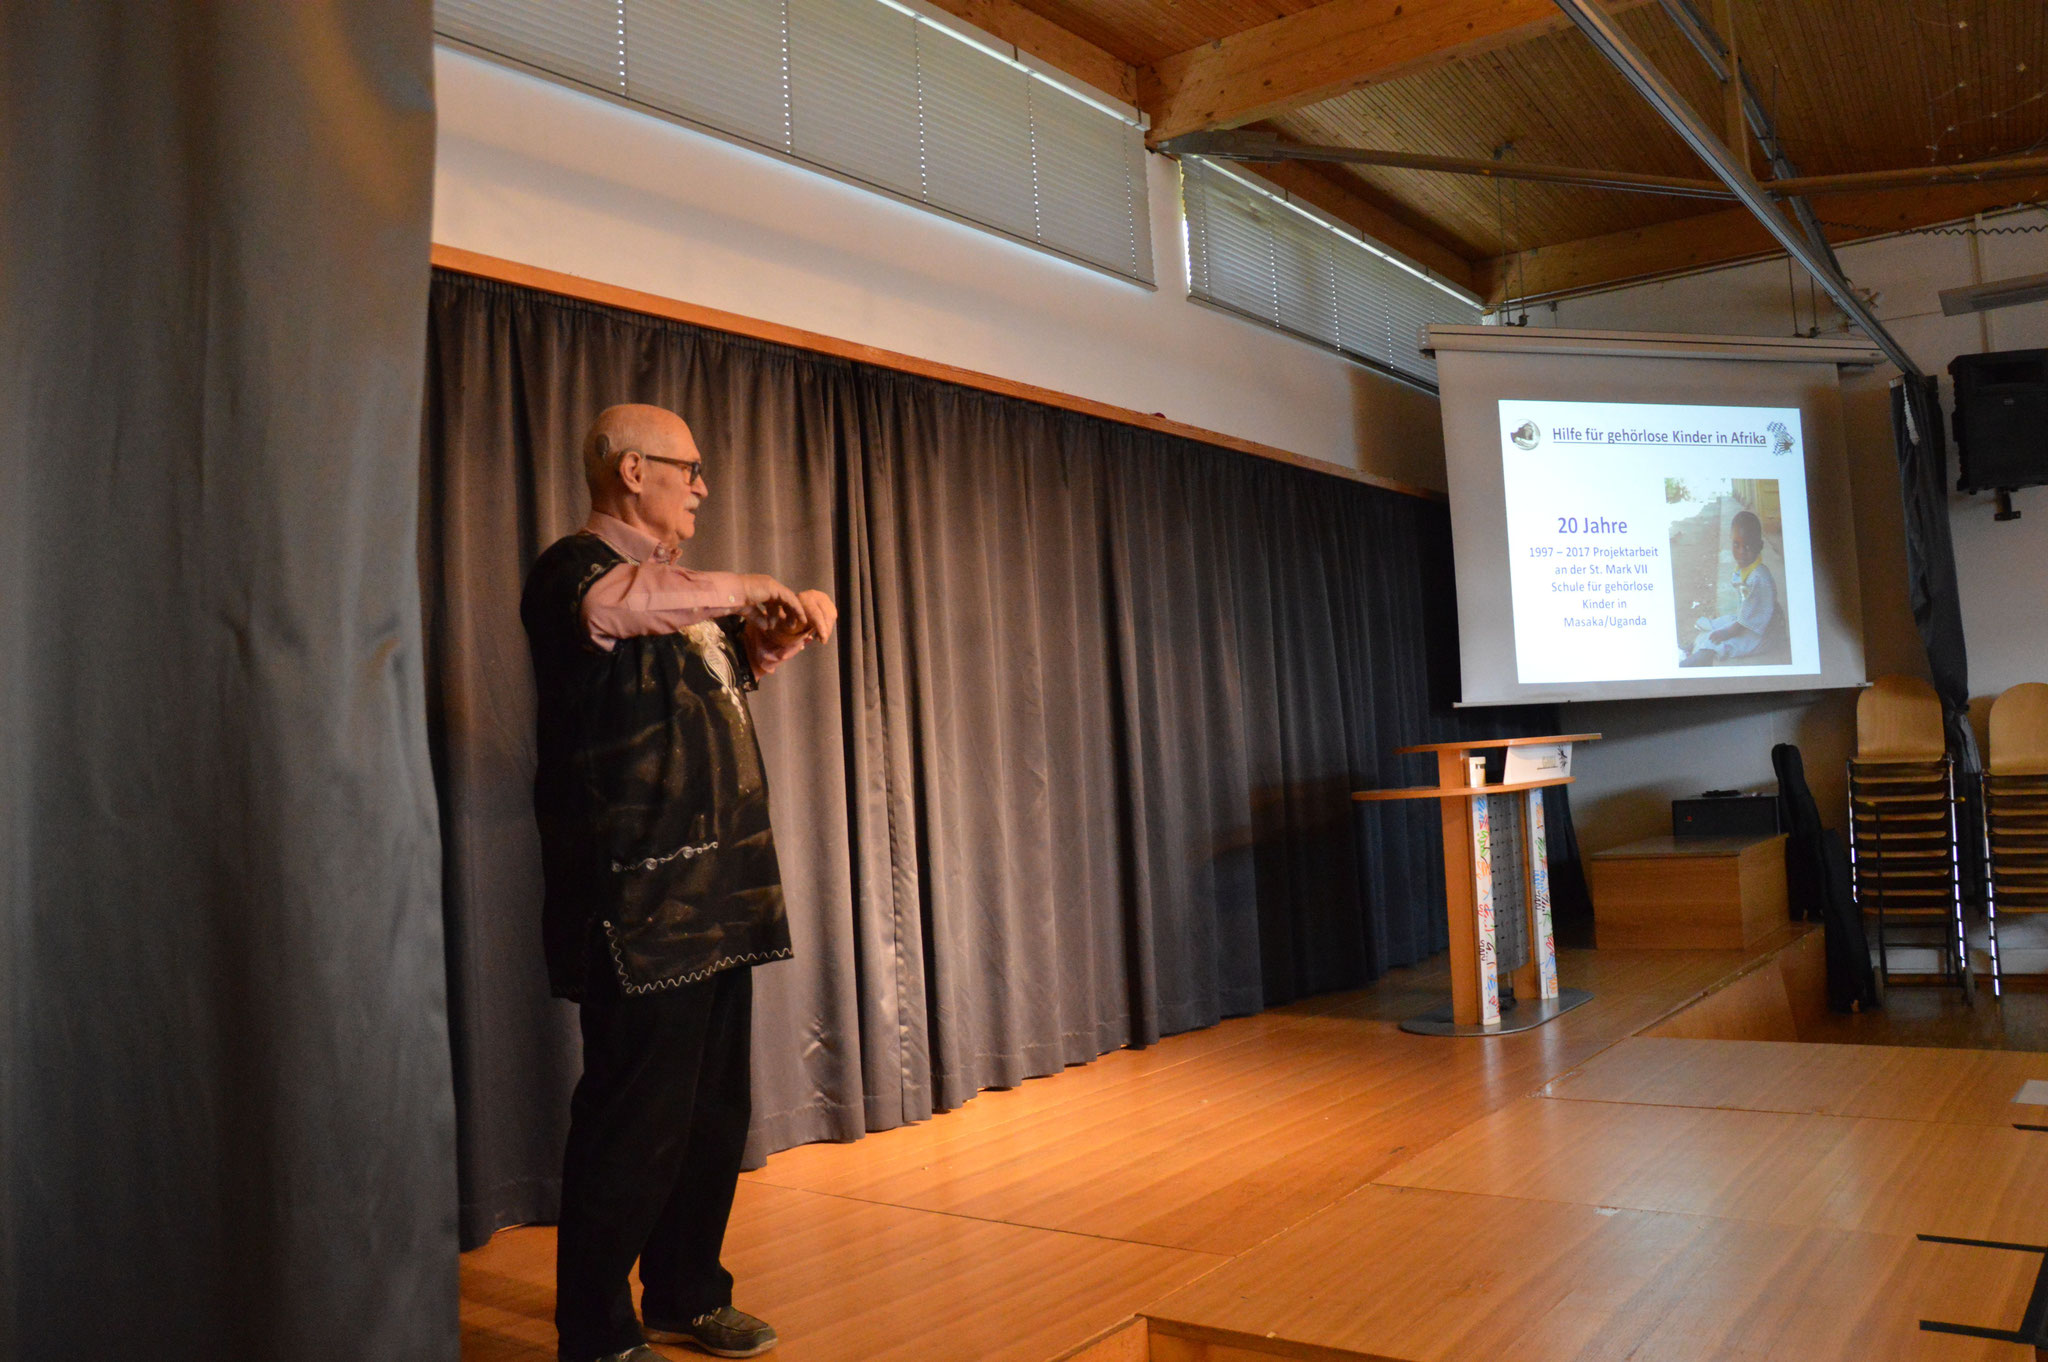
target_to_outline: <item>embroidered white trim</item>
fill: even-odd
[[[700,981],[728,968],[793,958],[793,950],[790,946],[764,952],[755,952],[723,958],[704,969],[643,984],[633,984],[627,977],[614,923],[606,919],[603,923],[621,989],[627,995],[640,995]]]
[[[676,859],[691,860],[717,849],[719,843],[715,840],[706,843],[683,846],[665,856],[649,858],[634,862],[611,861],[611,870],[615,873],[623,873],[634,870],[651,870]]]

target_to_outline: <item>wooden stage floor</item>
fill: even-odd
[[[2011,1101],[2023,1080],[2048,1078],[2048,1054],[1642,1037],[1637,1034],[1736,974],[1747,961],[1734,951],[1565,952],[1560,974],[1595,1001],[1535,1031],[1477,1041],[1408,1036],[1393,1025],[1447,991],[1442,964],[1395,972],[1371,988],[1232,1021],[978,1098],[957,1112],[856,1142],[785,1150],[742,1179],[726,1251],[743,1307],[777,1324],[783,1362],[1262,1362],[1269,1358],[1533,1362],[1539,1359],[2033,1359],[2031,1347],[1919,1330],[1920,1318],[2013,1329],[2028,1307],[2042,1255],[1917,1241],[1916,1233],[2048,1245],[2048,1131],[2048,1108]],[[463,1356],[469,1362],[552,1359],[552,1231],[508,1230],[463,1259]]]

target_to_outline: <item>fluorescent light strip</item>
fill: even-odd
[[[1291,211],[1321,228],[1357,245],[1378,257],[1470,306],[1484,310],[1480,300],[1391,254],[1347,226],[1341,226],[1326,216],[1277,193],[1224,164],[1206,157],[1199,157],[1203,165],[1240,186]]]
[[[2011,278],[1940,291],[1938,295],[1942,311],[1948,317],[1993,310],[2048,299],[2048,273]]]

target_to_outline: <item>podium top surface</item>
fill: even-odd
[[[1788,835],[1780,832],[1713,836],[1656,836],[1590,854],[1587,860],[1656,859],[1736,856],[1749,849],[1783,839]]]
[[[1572,777],[1552,777],[1539,780],[1471,786],[1440,786],[1395,788],[1354,792],[1351,799],[1362,802],[1406,799],[1470,797],[1520,792],[1570,783]]]
[[[1581,733],[1564,735],[1481,740],[1405,746],[1396,749],[1397,754],[1436,752],[1474,751],[1525,745],[1551,745],[1595,741],[1603,736],[1598,733]]]

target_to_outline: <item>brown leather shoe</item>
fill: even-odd
[[[658,1342],[691,1344],[715,1356],[725,1358],[750,1358],[759,1356],[773,1349],[779,1341],[774,1329],[763,1321],[730,1306],[724,1306],[683,1323],[665,1323],[651,1319],[643,1321],[648,1338]]]

